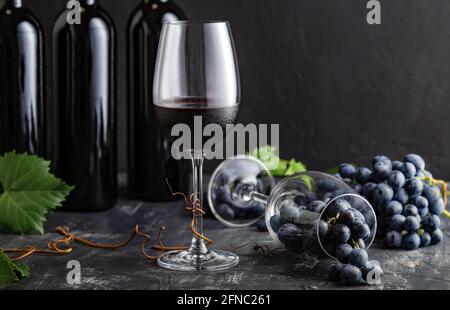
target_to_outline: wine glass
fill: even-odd
[[[282,244],[289,252],[314,254],[320,256],[324,254],[335,259],[337,244],[331,234],[331,228],[335,224],[345,223],[342,211],[348,208],[357,221],[361,222],[366,229],[359,234],[352,234],[352,239],[346,240],[352,247],[369,248],[372,244],[376,234],[377,226],[376,215],[374,210],[368,201],[347,184],[335,177],[325,173],[314,171],[307,171],[286,177],[276,184],[268,169],[262,162],[255,158],[241,155],[223,161],[216,169],[211,177],[208,188],[208,200],[211,211],[220,222],[230,227],[244,227],[249,226],[264,217],[272,239]]]
[[[192,198],[197,210],[194,214],[194,230],[192,242],[188,250],[167,252],[158,258],[158,264],[163,267],[174,270],[222,270],[230,268],[239,263],[239,258],[235,254],[225,251],[208,249],[203,236],[202,210],[203,206],[202,195],[202,166],[205,155],[202,133],[194,130],[198,121],[198,115],[202,117],[202,128],[209,124],[217,124],[224,128],[226,124],[234,123],[238,113],[240,101],[240,83],[237,60],[230,25],[228,21],[168,21],[163,24],[155,69],[153,96],[153,107],[157,119],[166,135],[170,135],[175,125],[180,124],[187,125],[193,139],[190,147],[185,146],[181,151],[189,157],[192,162],[193,174],[192,183],[193,187]],[[200,144],[196,143],[195,139],[200,140]]]

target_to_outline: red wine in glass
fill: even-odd
[[[165,23],[162,30],[155,72],[153,94],[154,112],[166,135],[170,135],[174,126],[178,124],[185,124],[190,131],[193,142],[190,149],[183,147],[183,153],[188,154],[192,162],[192,177],[193,191],[191,197],[196,206],[193,225],[194,232],[191,244],[188,250],[168,252],[160,256],[157,261],[160,266],[168,269],[185,271],[200,270],[207,270],[214,271],[223,270],[236,266],[239,262],[238,256],[228,251],[210,249],[203,234],[202,207],[202,170],[204,155],[203,143],[205,139],[203,129],[210,124],[216,124],[223,129],[229,124],[233,124],[237,117],[240,101],[240,84],[236,54],[229,23],[225,21],[180,21]],[[195,116],[200,116],[202,121],[200,128],[196,122],[199,118]],[[203,144],[194,143],[200,139]],[[226,130],[221,130],[225,137]]]

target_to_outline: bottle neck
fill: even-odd
[[[17,8],[19,8],[23,7],[23,0],[7,0],[6,3],[7,4],[10,6]]]

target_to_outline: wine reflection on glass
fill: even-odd
[[[192,163],[193,198],[198,209],[194,215],[194,224],[195,232],[189,249],[182,251],[172,251],[164,254],[158,258],[158,264],[163,267],[174,270],[209,270],[214,271],[227,269],[237,265],[239,261],[239,257],[230,252],[219,250],[212,250],[208,248],[203,237],[202,206],[202,168],[205,155],[202,136],[194,136],[194,118],[202,116],[202,125],[217,124],[223,128],[228,124],[234,123],[238,113],[240,102],[240,84],[237,60],[230,25],[227,21],[167,21],[163,26],[158,51],[155,73],[153,95],[153,107],[157,118],[165,133],[170,136],[173,126],[183,123],[189,127],[192,139],[201,140],[201,144],[191,143],[192,148],[181,151],[188,153]]]

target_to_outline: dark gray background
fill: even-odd
[[[373,155],[380,153],[399,159],[409,152],[417,152],[424,156],[436,176],[450,178],[450,162],[447,158],[450,148],[448,114],[450,110],[450,2],[446,0],[382,0],[382,25],[370,27],[366,22],[366,0],[177,0],[191,19],[227,19],[231,21],[237,47],[242,79],[242,101],[240,122],[279,123],[281,127],[281,157],[295,157],[305,162],[310,169],[325,169],[344,161],[367,164]],[[101,0],[102,4],[114,19],[118,33],[119,96],[120,134],[120,164],[122,171],[126,166],[125,127],[126,96],[125,83],[125,30],[128,17],[139,0]],[[44,26],[48,45],[52,23],[65,4],[65,0],[27,0],[29,6]]]

